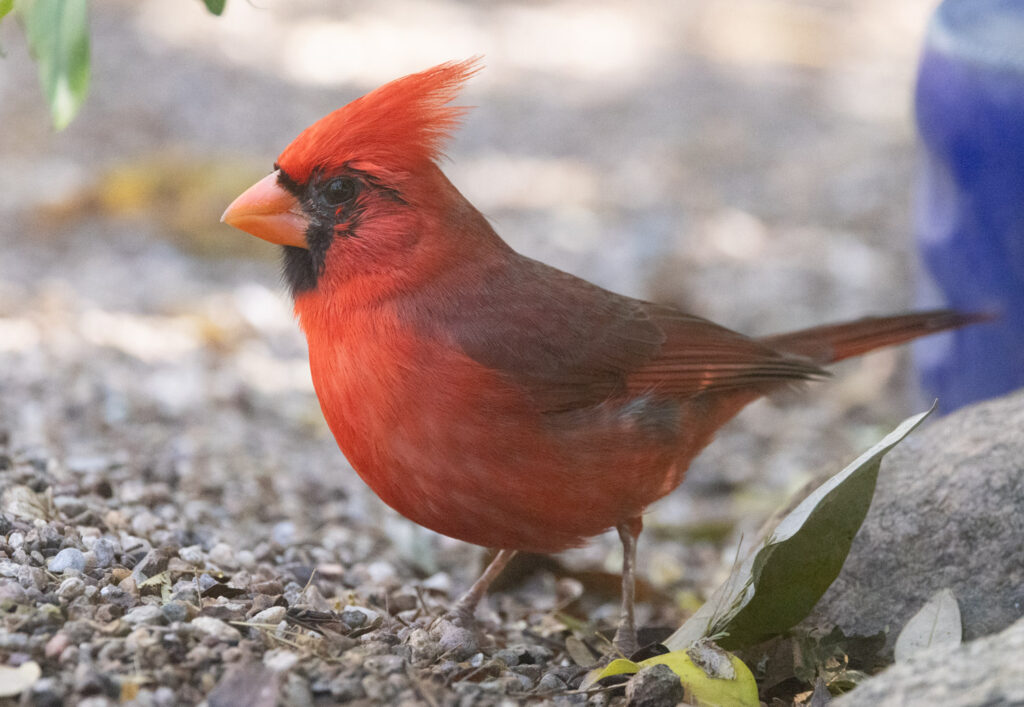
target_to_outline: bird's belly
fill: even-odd
[[[636,423],[636,403],[608,404],[571,417],[553,420],[535,412],[530,400],[490,370],[452,351],[420,345],[414,350],[388,349],[391,356],[404,356],[402,361],[369,361],[354,352],[310,352],[314,381],[325,417],[341,448],[357,472],[382,500],[406,517],[437,532],[483,546],[550,552],[579,545],[588,537],[641,514],[645,506],[677,486],[690,459],[679,460],[679,437],[666,428]]]

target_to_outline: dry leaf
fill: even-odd
[[[899,634],[894,647],[894,657],[897,662],[902,662],[911,656],[925,649],[938,646],[958,646],[962,640],[962,628],[960,612],[956,598],[948,587],[935,593],[929,600],[907,623]]]
[[[29,661],[16,668],[5,666],[0,666],[0,697],[13,697],[32,687],[41,678],[41,667],[34,661]]]

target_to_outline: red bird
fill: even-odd
[[[824,375],[821,365],[975,320],[974,316],[942,311],[878,318],[755,339],[675,309],[619,295],[514,252],[444,175],[437,163],[442,145],[466,109],[447,105],[477,68],[473,60],[445,64],[391,82],[329,114],[302,132],[279,156],[273,172],[238,197],[222,216],[225,222],[284,248],[284,271],[308,345],[312,377],[322,411],[342,451],[365,482],[394,510],[434,531],[475,544],[502,549],[482,577],[457,603],[454,614],[468,621],[488,585],[516,551],[553,552],[582,544],[587,538],[615,526],[624,543],[623,617],[614,643],[628,655],[636,646],[632,607],[636,539],[645,507],[677,487],[692,459],[710,442],[716,430],[752,401],[778,388]]]

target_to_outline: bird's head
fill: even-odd
[[[251,234],[284,247],[284,274],[294,296],[333,288],[357,279],[365,290],[402,280],[405,273],[425,270],[427,260],[440,258],[437,241],[453,230],[443,227],[461,198],[436,165],[444,142],[467,108],[449,105],[464,82],[479,69],[476,59],[451,62],[392,81],[338,109],[305,129],[278,157],[274,171],[244,192],[226,210],[221,220]]]

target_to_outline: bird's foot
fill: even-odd
[[[467,614],[453,608],[433,622],[430,628],[430,634],[436,640],[441,652],[455,660],[464,660],[478,652],[480,648],[480,633],[475,619],[471,613]]]
[[[450,609],[443,615],[443,619],[463,628],[475,630],[477,626],[477,622],[475,616],[476,609],[480,598],[476,593],[470,591],[460,597]]]
[[[613,650],[612,651],[613,657],[620,657],[629,658],[639,650],[639,646],[635,626],[631,625],[628,626],[623,623],[619,625],[612,643]]]

